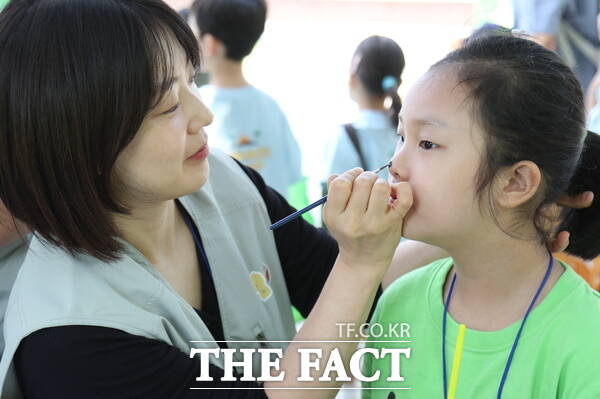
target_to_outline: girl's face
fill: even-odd
[[[198,190],[207,180],[209,174],[207,136],[203,128],[212,122],[212,114],[200,100],[197,88],[194,83],[194,70],[187,62],[183,51],[177,46],[174,51],[175,57],[174,80],[170,89],[158,105],[148,113],[135,137],[120,153],[115,164],[115,173],[118,181],[117,196],[126,205],[162,201],[176,198]]]
[[[452,68],[443,67],[425,74],[409,92],[404,101],[400,116],[399,139],[390,170],[390,178],[394,181],[408,181],[413,189],[414,203],[404,222],[404,237],[426,242],[446,248],[481,233],[484,227],[475,193],[475,177],[479,167],[484,146],[482,129],[473,121],[465,89],[458,82]]]

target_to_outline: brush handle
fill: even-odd
[[[320,199],[304,208],[297,211],[273,224],[269,228],[270,230],[274,230],[278,228],[292,220],[296,219],[304,213],[320,205],[324,204],[327,200],[327,195]],[[383,170],[391,166],[391,161],[385,165],[381,167],[373,172],[377,174]]]
[[[304,208],[299,210],[280,220],[270,226],[270,231],[278,228],[292,220],[296,219],[304,213],[320,205],[324,204],[327,200],[327,196],[325,196],[320,199]]]

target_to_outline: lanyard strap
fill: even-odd
[[[190,216],[182,205],[177,200],[177,203],[182,213],[183,218],[194,239],[195,245],[197,251],[197,255],[200,257],[202,270],[206,272],[211,281],[213,280],[212,273],[205,250],[203,246],[202,240],[197,228]]]
[[[553,266],[553,259],[552,255],[549,251],[549,261],[546,272],[529,306],[521,323],[513,344],[506,364],[501,379],[497,394],[497,399],[501,398],[502,393],[514,355],[526,322],[532,310],[534,305],[542,291],[548,280]],[[446,364],[446,321],[450,302],[453,292],[457,277],[456,273],[454,272],[449,291],[444,304],[444,311],[442,323],[442,349],[443,385],[444,399],[448,399],[447,375]]]

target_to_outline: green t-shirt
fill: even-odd
[[[596,292],[568,266],[563,264],[566,270],[546,297],[530,314],[519,341],[502,394],[503,399],[531,399],[566,398],[593,399],[600,398],[600,294]],[[410,358],[400,356],[400,376],[404,377],[404,382],[387,382],[386,378],[390,375],[390,354],[380,360],[365,354],[363,366],[365,376],[371,376],[379,369],[381,374],[377,381],[363,384],[363,388],[384,388],[376,390],[363,390],[363,398],[384,399],[391,398],[390,391],[394,391],[396,398],[443,398],[442,365],[442,320],[444,309],[442,295],[443,284],[452,265],[452,259],[444,259],[402,277],[386,290],[380,299],[371,322],[371,328],[380,336],[382,331],[396,331],[390,325],[408,322],[410,337],[371,337],[367,346],[375,349],[390,348],[411,348]],[[456,399],[495,399],[505,365],[521,321],[498,331],[488,332],[466,329],[456,392]],[[458,324],[448,315],[446,336],[447,376],[449,386],[458,329]],[[403,340],[411,342],[399,343],[384,343],[385,340]],[[382,324],[376,330],[372,323]],[[411,388],[405,390],[391,388]]]

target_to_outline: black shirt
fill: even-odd
[[[25,397],[29,399],[48,398],[74,399],[87,398],[117,399],[126,398],[163,399],[167,398],[244,399],[267,398],[262,389],[246,390],[194,390],[190,387],[208,388],[213,387],[225,388],[260,387],[256,382],[220,382],[223,370],[211,364],[210,376],[214,378],[214,382],[198,382],[194,379],[199,375],[199,360],[164,342],[130,334],[117,329],[104,327],[71,325],[40,329],[23,339],[14,357],[17,376]],[[321,229],[317,229],[299,218],[274,231],[276,245],[291,302],[305,317],[309,314],[318,297],[336,259],[338,248],[334,239]],[[217,341],[224,339],[215,288],[204,267],[201,267],[202,277],[202,296],[203,310],[196,310]],[[263,198],[271,221],[275,222],[295,211],[279,193],[267,186],[260,175],[255,171],[240,164],[245,172],[255,185]]]

